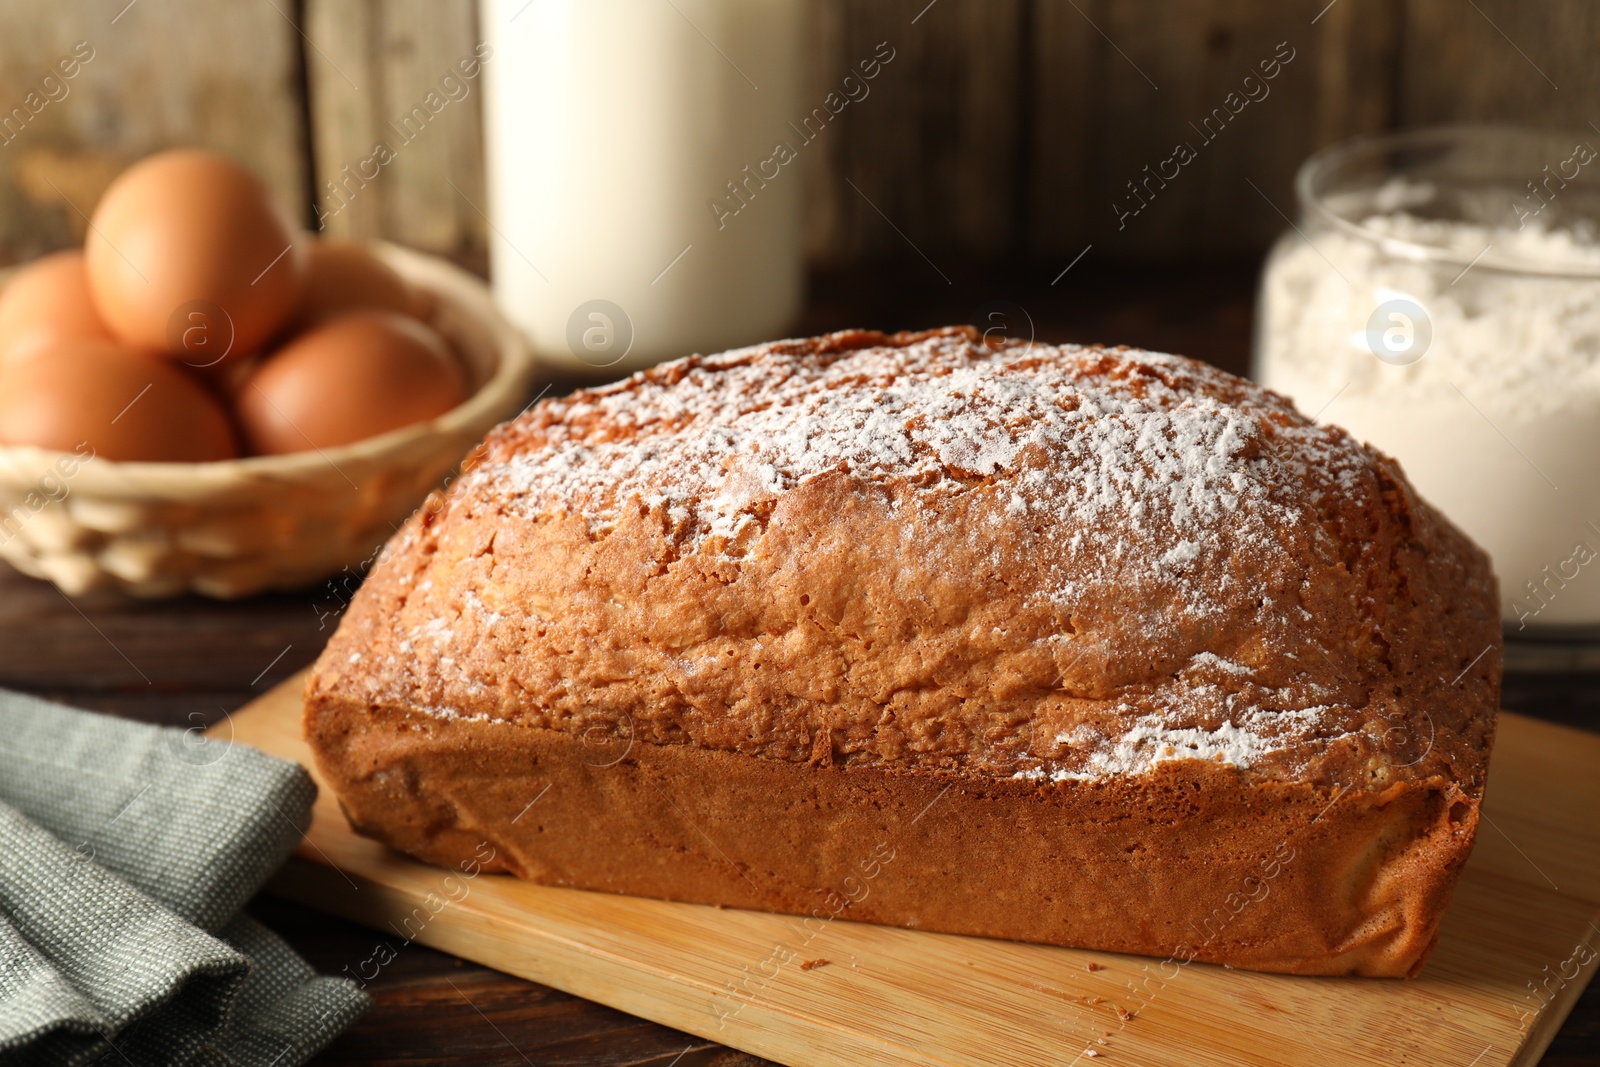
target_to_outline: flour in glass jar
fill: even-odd
[[[1600,369],[1600,244],[1585,230],[1500,227],[1427,219],[1396,211],[1362,220],[1367,235],[1335,228],[1290,246],[1270,262],[1265,279],[1256,375],[1263,384],[1292,398],[1303,412],[1340,425],[1400,461],[1422,496],[1449,516],[1491,554],[1501,583],[1504,617],[1514,628],[1600,624],[1600,554]],[[1406,366],[1377,359],[1369,324],[1376,308],[1397,300],[1422,308],[1426,323],[1394,320],[1432,334],[1421,356]],[[1449,263],[1414,254],[1417,249],[1444,252]]]

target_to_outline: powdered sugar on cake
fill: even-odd
[[[1262,430],[1257,416],[1232,405],[1241,384],[1201,365],[1164,354],[1072,346],[988,349],[957,333],[902,347],[863,348],[829,359],[788,357],[762,347],[699,360],[671,384],[644,376],[542,405],[525,418],[543,444],[487,463],[472,475],[534,517],[555,509],[583,515],[597,533],[607,530],[629,504],[665,505],[686,523],[687,553],[725,545],[760,504],[822,474],[845,470],[858,479],[922,484],[932,496],[958,490],[980,479],[1009,483],[1008,509],[1060,520],[1072,531],[1147,529],[1166,545],[1148,558],[1151,566],[1182,571],[1225,537],[1271,544],[1271,519],[1293,517],[1271,506],[1274,486],[1301,470],[1285,470],[1283,452],[1264,463],[1251,453]],[[1295,418],[1275,431],[1318,449],[1322,461],[1360,466],[1366,459],[1351,441]],[[1123,365],[1115,376],[1085,377],[1084,371],[1110,360]],[[1174,389],[1172,379],[1189,380],[1200,388]]]
[[[1307,422],[1282,400],[1201,364],[1159,353],[1067,346],[985,348],[969,333],[948,331],[908,343],[815,351],[780,344],[683,361],[611,386],[540,404],[490,440],[486,456],[458,485],[451,508],[489,501],[513,519],[530,522],[575,516],[602,538],[632,510],[657,508],[670,519],[678,559],[700,555],[738,562],[763,533],[776,501],[814,478],[842,474],[864,485],[890,487],[932,516],[961,494],[977,494],[1020,535],[1043,580],[1024,594],[1068,620],[1087,604],[1101,617],[1120,598],[1164,607],[1119,625],[1146,628],[1140,639],[1157,648],[1175,631],[1239,617],[1242,595],[1235,575],[1270,568],[1287,532],[1321,529],[1317,508],[1370,474],[1373,458],[1343,432]],[[1184,688],[1186,707],[1130,712],[1122,736],[1077,740],[1024,774],[1066,777],[1140,773],[1167,758],[1195,758],[1249,766],[1267,753],[1337,732],[1324,720],[1317,694],[1303,686],[1291,697],[1255,688],[1252,707],[1205,729],[1194,726],[1196,712],[1251,684],[1251,667],[1190,646],[1190,667],[1211,681]],[[970,550],[993,526],[969,522],[914,546],[920,565],[937,569],[951,538]],[[1267,642],[1301,624],[1288,601],[1264,606],[1257,626]],[[1065,625],[1058,639],[1080,644],[1100,639]]]
[[[1248,710],[1237,712],[1214,728],[1197,727],[1175,728],[1162,714],[1139,715],[1119,737],[1106,737],[1084,726],[1056,740],[1083,752],[1074,769],[1047,770],[1041,764],[1018,772],[1013,777],[1054,780],[1095,779],[1113,775],[1139,775],[1169,760],[1195,759],[1248,769],[1265,757],[1304,745],[1318,732],[1325,707],[1317,706],[1294,711]]]

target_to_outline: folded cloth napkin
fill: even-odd
[[[242,906],[288,856],[309,825],[315,786],[299,765],[192,730],[156,727],[80,711],[0,689],[0,1062],[8,1064],[237,1064],[246,1067],[290,1067],[309,1058],[366,1009],[368,999],[351,981],[317,976],[281,939],[241,912]]]

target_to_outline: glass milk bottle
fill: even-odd
[[[496,299],[547,362],[570,369],[630,370],[695,352],[710,352],[782,337],[799,312],[803,286],[800,147],[787,125],[799,111],[801,0],[485,0],[481,14],[492,53],[485,62],[491,268]]]

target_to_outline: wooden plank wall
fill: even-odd
[[[303,204],[307,189],[305,128],[299,72],[300,38],[292,21],[270,3],[208,4],[193,0],[75,0],[70,4],[7,3],[0,7],[0,262],[18,261],[82,239],[86,220],[105,185],[127,164],[154,150],[177,144],[205,144],[233,154],[253,166],[283,198]],[[79,55],[87,57],[68,78],[59,64]]]
[[[306,51],[319,212],[326,233],[349,239],[383,238],[480,262],[486,256],[483,142],[480,84],[456,73],[457,61],[472,56],[480,37],[473,3],[434,0],[304,0],[307,37],[316,47]],[[375,168],[363,166],[380,143],[392,149],[393,160],[381,166],[379,179],[362,179]],[[430,91],[444,106],[434,115],[422,102]],[[419,126],[415,112],[420,106],[429,119]],[[448,93],[439,85],[449,77]]]
[[[1287,225],[1278,211],[1293,214],[1292,180],[1297,164],[1317,148],[1353,135],[1385,129],[1392,104],[1396,28],[1389,0],[1340,0],[1312,27],[1304,5],[1261,0],[1145,0],[1092,4],[1082,0],[1038,0],[1044,31],[1035,37],[1035,109],[1029,248],[1044,256],[1075,252],[1091,241],[1118,258],[1157,259],[1254,254]],[[1180,145],[1194,153],[1188,164],[1176,150]]]
[[[1354,134],[1450,121],[1505,120],[1584,131],[1600,117],[1600,9],[1586,0],[1290,0],[810,0],[808,95],[819,99],[882,41],[896,50],[868,98],[847,109],[808,155],[808,251],[818,264],[843,264],[928,254],[994,260],[1020,257],[1063,264],[1092,242],[1106,257],[1156,262],[1257,256],[1293,212],[1293,170],[1310,151]],[[6,5],[0,11],[0,225],[0,261],[14,261],[77,239],[103,185],[127,162],[164,145],[201,142],[236,154],[338,236],[385,237],[480,264],[484,257],[481,88],[475,84],[409,141],[395,126],[483,36],[473,0],[256,0],[222,5],[186,0],[83,0],[70,6]],[[349,174],[382,141],[397,149],[376,180],[352,184]],[[69,81],[54,70],[81,40],[93,55]],[[1171,173],[1177,145],[1194,156]]]

